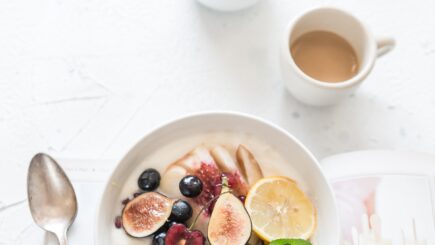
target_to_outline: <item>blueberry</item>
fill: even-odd
[[[191,175],[190,175],[183,177],[179,184],[179,187],[180,191],[184,196],[192,198],[197,196],[201,193],[203,186],[202,182],[198,177]]]
[[[178,200],[173,204],[171,214],[169,218],[169,220],[178,222],[182,223],[186,221],[192,217],[193,210],[189,203],[183,200]]]
[[[169,221],[166,223],[167,229],[168,229],[174,225],[177,224],[181,224],[179,222],[173,221]]]
[[[145,191],[152,191],[156,189],[159,186],[161,177],[160,176],[159,172],[157,170],[150,168],[151,169],[146,169],[140,176],[138,180],[138,184],[139,188]]]
[[[161,232],[159,233],[158,233],[154,235],[152,244],[155,245],[165,245],[166,232]]]

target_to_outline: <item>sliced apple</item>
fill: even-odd
[[[126,204],[122,213],[122,222],[125,232],[131,236],[139,238],[148,236],[152,234],[165,224],[166,220],[169,218],[174,201],[171,199],[156,192],[148,192],[138,196]]]
[[[223,187],[220,195],[215,204],[208,226],[208,239],[211,245],[245,245],[248,241],[251,235],[252,225],[250,218],[242,202],[237,197],[233,195],[228,187],[228,181],[226,177],[223,177]]]

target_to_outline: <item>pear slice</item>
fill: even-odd
[[[231,155],[227,149],[222,146],[218,145],[218,146],[213,147],[210,152],[216,163],[221,171],[224,172],[232,173],[238,170],[237,166]]]
[[[263,173],[260,166],[258,162],[254,156],[248,149],[247,147],[241,144],[240,144],[237,149],[236,154],[237,159],[238,167],[240,171],[250,186],[251,186],[256,182],[263,177]]]
[[[174,201],[171,199],[156,192],[148,192],[138,196],[126,204],[122,213],[122,222],[125,232],[129,235],[133,237],[139,238],[148,236],[152,234],[165,224],[170,215]]]
[[[251,235],[252,225],[250,217],[239,198],[233,195],[228,187],[228,181],[226,177],[223,177],[223,185],[221,193],[215,204],[213,211],[211,215],[208,227],[208,239],[211,245],[245,245],[248,241]]]

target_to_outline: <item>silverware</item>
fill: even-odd
[[[28,200],[31,213],[35,223],[43,229],[50,232],[54,233],[58,238],[60,245],[67,245],[67,230],[73,222],[77,213],[77,199],[72,185],[65,173],[55,160],[48,155],[43,153],[37,153],[32,159],[29,168],[27,182]]]

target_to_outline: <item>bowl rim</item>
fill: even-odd
[[[103,199],[107,195],[109,190],[108,188],[111,181],[114,176],[119,170],[129,155],[132,154],[142,141],[159,131],[170,126],[186,120],[192,120],[204,117],[216,116],[231,117],[237,117],[245,119],[252,120],[271,128],[284,135],[300,147],[312,162],[315,168],[319,171],[327,186],[326,187],[332,202],[334,205],[334,210],[332,210],[335,214],[334,221],[329,221],[335,223],[333,227],[337,227],[337,232],[334,236],[337,244],[339,244],[339,240],[340,236],[338,211],[336,203],[336,199],[331,184],[323,171],[319,162],[317,159],[300,140],[279,126],[271,122],[254,115],[236,111],[202,111],[200,112],[190,113],[170,119],[146,132],[140,139],[136,141],[120,159],[118,159],[117,163],[104,183],[103,191],[100,195],[97,205],[94,220],[93,245],[99,245],[97,236],[99,224],[98,223],[102,214]]]

